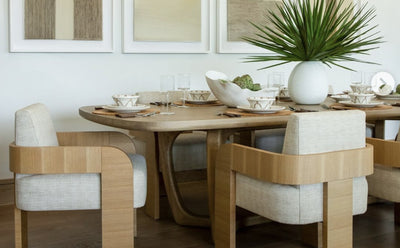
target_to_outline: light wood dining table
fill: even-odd
[[[148,183],[147,200],[145,210],[147,214],[155,219],[159,219],[159,184],[160,180],[159,175],[160,169],[163,179],[168,199],[174,219],[179,225],[196,226],[213,226],[214,216],[214,206],[215,166],[217,153],[220,146],[225,143],[228,137],[235,133],[239,133],[239,139],[241,143],[250,145],[253,141],[252,131],[258,129],[267,129],[281,127],[285,127],[290,115],[262,115],[254,117],[243,116],[239,117],[228,117],[220,114],[227,110],[225,106],[179,108],[173,107],[174,115],[157,115],[146,117],[122,118],[105,115],[93,114],[94,106],[84,106],[79,109],[79,114],[86,119],[104,125],[129,130],[136,137],[146,142],[146,158],[148,169]],[[196,130],[207,131],[207,178],[210,216],[200,216],[193,213],[184,206],[177,185],[172,162],[172,146],[177,136],[183,132]],[[382,136],[384,131],[384,120],[400,120],[400,107],[394,107],[383,110],[365,110],[367,122],[375,124],[375,136]],[[342,111],[340,110],[328,110],[320,105],[297,105],[292,102],[283,102],[279,105],[318,111]],[[328,106],[334,103],[333,99],[327,98],[324,104]]]

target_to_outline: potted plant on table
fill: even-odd
[[[378,44],[382,43],[382,38],[376,30],[376,25],[371,27],[371,22],[375,17],[375,10],[364,4],[357,9],[353,3],[345,4],[345,0],[329,0],[326,5],[324,0],[300,0],[296,1],[284,0],[282,5],[278,5],[278,14],[270,11],[268,17],[272,25],[268,26],[260,24],[251,23],[257,30],[256,37],[244,37],[243,39],[251,44],[273,52],[274,54],[251,56],[247,58],[247,62],[256,62],[277,61],[279,62],[260,69],[268,68],[292,62],[301,61],[291,72],[288,83],[289,93],[293,101],[300,104],[318,104],[324,101],[328,92],[328,81],[325,71],[324,65],[333,65],[352,70],[338,63],[345,61],[371,63],[351,56],[356,55],[367,55],[369,51],[378,48]]]

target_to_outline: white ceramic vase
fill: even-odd
[[[325,71],[325,67],[323,63],[319,61],[303,61],[297,65],[293,70],[290,75],[288,84],[289,94],[292,100],[298,104],[319,104],[323,102],[326,98],[328,93],[328,78]]]

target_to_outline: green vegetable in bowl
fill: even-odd
[[[400,84],[398,84],[396,88],[396,93],[400,94]]]
[[[252,78],[247,74],[245,75],[236,77],[233,81],[233,83],[237,84],[240,88],[244,89],[248,89],[253,91],[257,91],[262,89],[261,88],[260,84],[254,84]]]

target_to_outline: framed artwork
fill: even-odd
[[[277,11],[276,4],[282,3],[282,0],[219,0],[217,8],[218,14],[217,21],[218,25],[217,42],[217,53],[265,53],[265,50],[249,44],[241,40],[241,37],[246,36],[252,36],[256,30],[249,22],[250,21],[257,23],[265,23],[265,17],[267,13],[267,10]]]
[[[210,49],[210,39],[209,35],[210,25],[210,21],[209,0],[123,0],[123,53],[208,53]]]
[[[252,37],[257,30],[248,22],[250,21],[256,23],[263,23],[264,25],[268,25],[268,21],[265,16],[268,14],[267,10],[273,11],[274,13],[279,14],[277,5],[282,4],[283,0],[218,0],[217,7],[217,11],[218,15],[217,20],[218,29],[217,36],[217,53],[261,53],[265,54],[265,49],[260,48],[249,44],[241,40],[241,37],[246,36]],[[359,0],[346,0],[343,9],[348,4],[353,3],[357,4]],[[328,0],[332,2],[337,0]]]
[[[10,42],[10,52],[113,52],[113,0],[9,0],[9,12],[10,20],[9,24]]]

